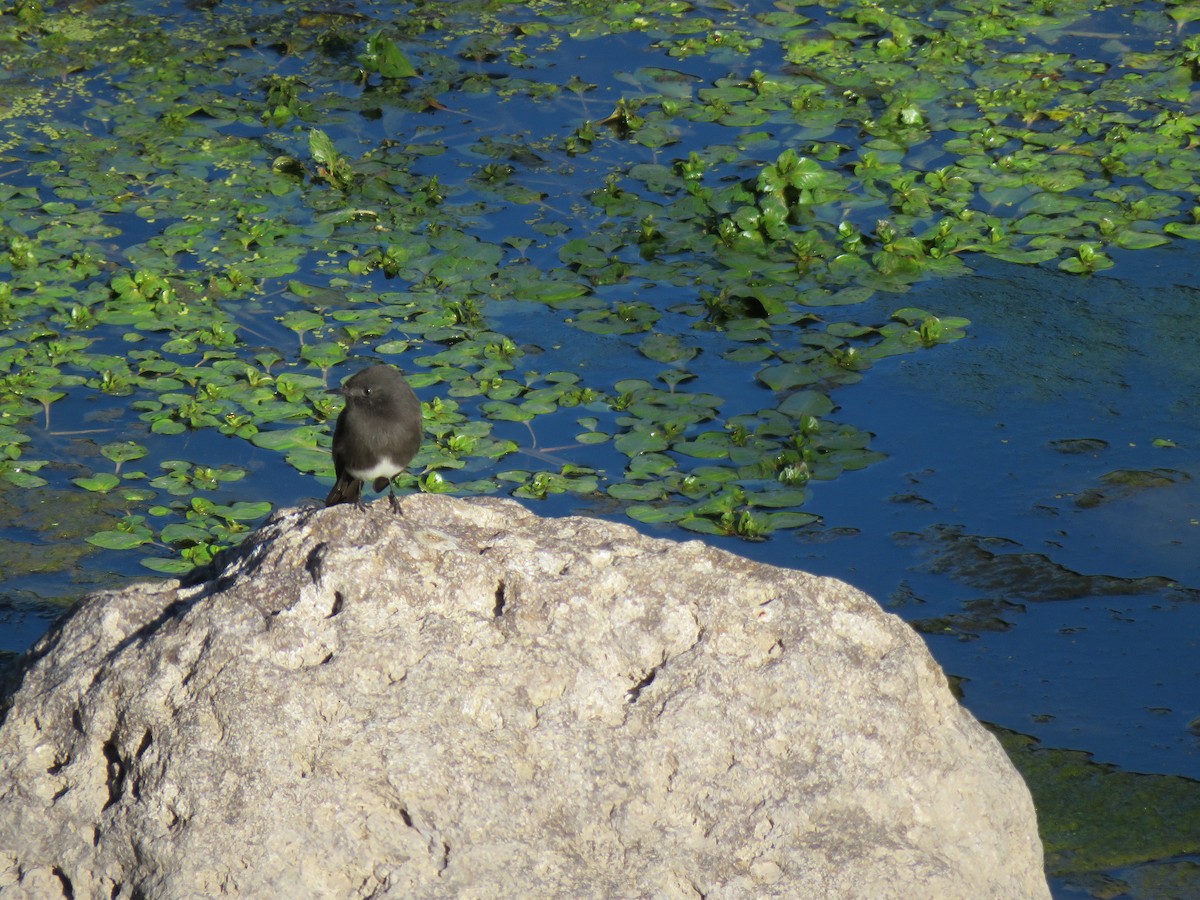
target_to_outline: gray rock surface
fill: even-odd
[[[91,596],[38,646],[0,726],[0,891],[6,897],[184,898],[225,894],[260,897],[581,898],[1047,898],[1031,796],[995,740],[959,706],[919,637],[864,594],[838,581],[754,563],[705,545],[650,539],[623,525],[583,518],[541,519],[512,502],[415,495],[393,517],[386,505],[281,511],[197,586],[164,581]]]

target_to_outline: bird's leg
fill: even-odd
[[[403,515],[400,504],[394,490],[394,483],[389,483],[389,505],[393,513],[397,515]]]

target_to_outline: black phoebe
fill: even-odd
[[[341,393],[346,399],[346,405],[337,420],[332,441],[332,452],[337,480],[326,500],[326,507],[347,502],[362,506],[361,492],[364,481],[370,481],[377,492],[390,485],[389,501],[393,511],[399,511],[392,481],[403,470],[420,448],[422,440],[422,415],[420,403],[409,384],[394,366],[380,364],[360,371],[331,393]]]

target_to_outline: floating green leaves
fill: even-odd
[[[786,495],[758,494],[748,493],[740,487],[733,486],[708,499],[689,504],[630,507],[629,514],[634,518],[645,523],[674,523],[688,530],[713,535],[739,537],[752,540],[762,540],[777,528],[796,528],[818,521],[818,517],[808,513],[788,511],[770,512],[772,506],[801,505],[805,498],[803,491],[794,491]]]
[[[93,476],[72,478],[72,483],[89,491],[95,492],[106,493],[112,490],[121,484],[121,479],[116,475],[109,473],[99,473]]]
[[[89,544],[107,550],[129,550],[154,542],[154,531],[145,524],[146,520],[145,516],[126,516],[112,529],[98,532],[86,538]],[[186,568],[191,568],[190,563]]]
[[[1114,263],[1108,256],[1098,251],[1095,245],[1088,243],[1082,243],[1078,248],[1074,257],[1066,259],[1059,263],[1059,269],[1075,274],[1086,274],[1111,267]]]
[[[124,463],[140,459],[146,456],[148,452],[147,448],[133,441],[112,442],[104,445],[100,448],[101,455],[114,462],[115,466],[114,474],[119,476],[121,468]]]
[[[314,128],[309,132],[309,151],[317,169],[317,176],[336,188],[344,190],[351,186],[354,176],[354,170],[351,162],[338,152],[327,132]]]
[[[269,11],[172,10],[173,27],[120,6],[69,12],[10,10],[3,63],[17,85],[0,141],[20,178],[0,183],[0,483],[57,488],[113,519],[91,543],[173,554],[159,569],[199,562],[239,536],[263,501],[238,506],[232,492],[273,492],[252,468],[198,463],[215,440],[319,478],[330,477],[329,430],[341,403],[326,390],[367,359],[401,364],[426,402],[427,439],[406,484],[428,490],[623,504],[639,520],[753,539],[814,521],[803,508],[812,485],[877,461],[869,435],[837,419],[837,393],[887,358],[959,340],[970,324],[952,311],[906,306],[895,298],[928,278],[962,275],[978,254],[1086,275],[1113,265],[1114,253],[1200,238],[1200,126],[1191,104],[1200,58],[1184,3],[1121,20],[1149,51],[1093,40],[1097,4],[966,1],[908,8],[832,0],[795,10],[667,3],[555,9],[417,3],[409,16],[368,0],[350,15],[283,4]],[[605,46],[616,34],[648,64],[590,84],[560,62]],[[105,409],[65,453],[52,439]],[[262,47],[286,59],[286,74],[263,64]]]
[[[417,71],[393,41],[380,31],[376,31],[369,36],[366,42],[366,51],[358,58],[364,70],[371,73],[377,73],[386,79],[410,78],[417,75]]]

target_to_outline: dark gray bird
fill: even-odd
[[[422,413],[419,400],[399,370],[391,365],[373,365],[357,373],[332,392],[342,394],[347,402],[337,420],[332,441],[332,452],[337,480],[326,500],[326,507],[347,502],[362,506],[361,493],[364,482],[370,482],[377,492],[390,485],[389,502],[393,511],[399,511],[393,481],[417,453],[422,441]]]

